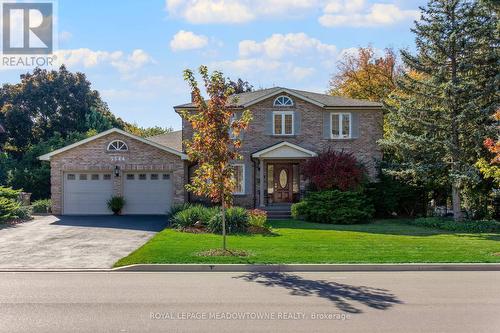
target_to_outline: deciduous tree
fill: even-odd
[[[222,212],[223,236],[223,249],[226,250],[225,208],[232,205],[232,195],[235,186],[234,171],[231,162],[242,158],[238,151],[241,146],[240,133],[247,128],[252,116],[249,111],[245,111],[236,120],[233,116],[234,111],[230,106],[229,102],[234,91],[228,84],[222,73],[218,71],[209,74],[207,66],[201,66],[199,70],[209,100],[204,100],[194,74],[191,70],[184,70],[184,78],[188,83],[192,91],[192,97],[197,109],[193,112],[181,111],[181,115],[190,123],[193,129],[193,137],[185,142],[187,155],[191,161],[198,164],[190,183],[185,187],[197,195],[209,197],[213,202],[220,203]]]
[[[383,102],[396,87],[395,80],[400,70],[397,64],[397,57],[392,49],[386,49],[384,55],[379,57],[371,46],[366,47],[360,47],[355,54],[351,53],[346,53],[338,63],[337,68],[338,72],[331,78],[329,94],[359,99],[364,99],[379,102]]]

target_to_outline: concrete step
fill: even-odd
[[[265,211],[290,211],[291,209],[291,205],[275,205],[273,206],[269,206],[264,208]]]
[[[291,218],[291,204],[274,204],[268,206],[264,209],[267,213],[268,219],[287,219]]]

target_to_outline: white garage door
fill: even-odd
[[[171,207],[172,193],[172,188],[170,174],[158,172],[149,172],[147,173],[125,173],[124,182],[124,196],[126,203],[123,212],[125,214],[166,214]]]
[[[112,197],[112,177],[111,173],[92,173],[88,172],[84,173],[74,172],[76,173],[64,173],[64,179],[63,214],[71,215],[108,214],[112,213],[107,207],[107,201]]]

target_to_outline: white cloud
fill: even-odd
[[[81,48],[79,49],[75,49],[59,50],[55,52],[58,64],[64,64],[69,67],[76,67],[81,66],[88,68],[104,64],[108,64],[117,69],[122,73],[129,72],[141,68],[146,64],[155,62],[150,55],[143,50],[139,49],[134,50],[131,54],[125,55],[123,51],[96,51],[86,48]]]
[[[166,9],[171,16],[183,18],[190,23],[197,24],[217,23],[222,24],[227,23],[232,24],[249,22],[261,18],[280,20],[284,18],[305,16],[323,10],[323,15],[318,19],[321,25],[328,27],[345,26],[367,26],[388,25],[401,21],[418,17],[418,11],[402,9],[390,1],[378,2],[371,4],[364,0],[166,0]]]
[[[170,14],[181,16],[189,22],[197,24],[206,23],[241,23],[253,20],[255,17],[245,2],[246,1],[230,0],[193,0],[189,1],[167,0],[166,2],[167,6],[166,7]]]
[[[318,39],[311,37],[304,33],[273,34],[262,41],[248,40],[242,40],[239,44],[239,59],[215,62],[211,65],[221,70],[227,74],[235,76],[241,76],[258,83],[263,77],[281,82],[284,80],[295,82],[299,82],[313,75],[317,70],[317,66],[321,64],[328,59],[333,59],[337,57],[337,49],[335,45],[324,43]]]
[[[324,15],[319,18],[320,24],[326,27],[349,26],[356,27],[375,26],[390,25],[402,21],[412,19],[417,19],[419,15],[419,11],[415,10],[403,10],[394,4],[380,3],[376,3],[367,8],[364,0],[345,0],[341,1],[335,0],[327,4],[324,8]]]
[[[154,61],[150,55],[141,49],[135,49],[132,53],[126,57],[111,61],[111,65],[115,67],[122,72],[128,72],[139,69],[146,65],[150,63],[154,63]]]
[[[310,37],[304,33],[289,33],[287,34],[274,34],[260,43],[253,40],[244,40],[239,43],[239,53],[241,57],[248,57],[257,54],[262,54],[273,59],[280,59],[286,56],[311,53],[329,56],[336,54],[336,46],[332,44],[326,44],[315,38]]]
[[[176,33],[170,42],[170,46],[173,51],[179,51],[197,49],[205,47],[208,43],[208,38],[203,35],[196,35],[195,33],[188,31],[181,30]]]
[[[279,18],[290,16],[304,15],[302,11],[312,9],[324,0],[191,0],[187,1],[175,0],[166,0],[166,10],[173,16],[179,16],[191,23],[197,24],[212,23],[227,23],[232,24],[249,22],[263,16],[274,18],[279,14]]]

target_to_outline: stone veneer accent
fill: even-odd
[[[179,156],[162,150],[137,140],[118,133],[110,133],[110,134],[86,143],[51,157],[51,183],[52,213],[57,214],[62,214],[63,188],[63,172],[94,171],[108,171],[112,174],[114,195],[122,195],[123,172],[132,171],[150,171],[167,172],[171,174],[173,192],[172,204],[179,204],[184,202],[185,195],[184,186],[185,181],[184,174],[184,163]],[[128,152],[107,152],[107,145],[114,140],[123,140],[128,146]],[[120,177],[114,177],[115,166],[120,166]]]
[[[278,95],[273,96],[248,108],[252,113],[253,119],[244,135],[241,151],[246,168],[246,195],[235,196],[235,204],[253,208],[253,192],[255,187],[257,207],[259,204],[258,199],[258,169],[256,173],[257,182],[254,182],[254,164],[250,156],[255,152],[283,141],[289,142],[315,152],[320,152],[328,149],[341,150],[352,153],[367,169],[371,179],[376,179],[377,175],[376,165],[382,158],[382,153],[377,142],[383,135],[383,114],[381,109],[374,109],[348,108],[331,110],[323,108],[293,96],[288,95],[294,102],[294,107],[273,107],[273,101]],[[324,112],[355,112],[359,114],[359,136],[354,139],[328,139],[324,137]],[[285,110],[300,112],[300,128],[294,136],[274,136],[269,134],[266,113],[274,111],[282,111]],[[192,138],[193,130],[189,123],[183,119],[183,140]],[[301,179],[301,190],[305,185],[303,179]]]

